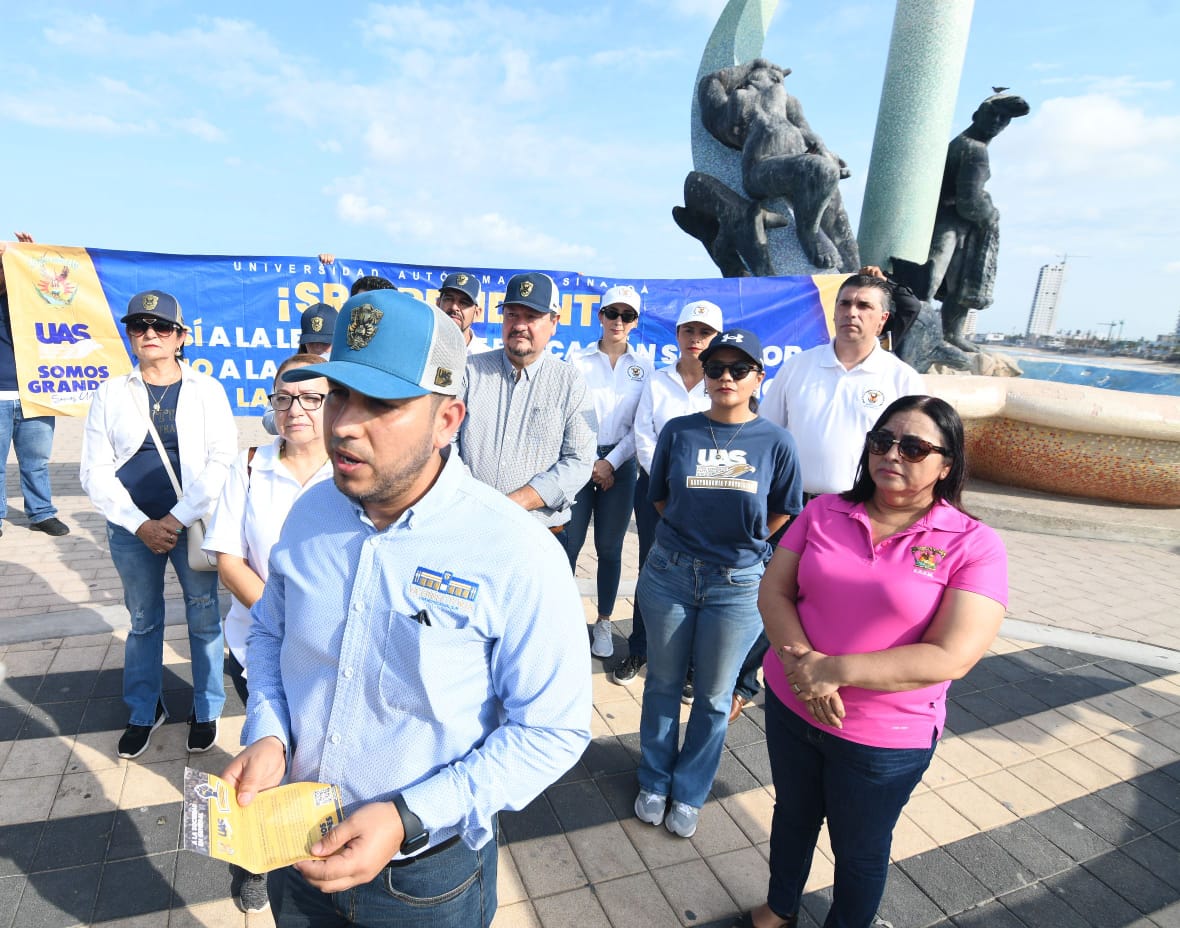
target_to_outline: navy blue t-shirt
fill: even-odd
[[[18,388],[18,381],[14,350],[14,342],[12,332],[7,294],[0,295],[0,392],[16,392]]]
[[[653,502],[665,501],[665,509],[656,530],[656,540],[665,547],[707,562],[738,568],[747,567],[770,557],[772,550],[768,542],[768,514],[798,514],[803,506],[803,492],[795,440],[786,430],[760,417],[736,426],[709,420],[702,412],[670,420],[660,434],[651,469],[649,499]]]
[[[127,489],[135,505],[150,519],[161,519],[177,504],[177,496],[167,472],[164,467],[150,430],[144,442],[131,458],[120,467],[115,475]],[[177,381],[162,393],[163,387],[152,387],[155,399],[149,400],[148,408],[178,481],[182,480],[176,422],[176,408],[181,382]],[[157,398],[160,402],[159,412],[154,411],[153,404]]]

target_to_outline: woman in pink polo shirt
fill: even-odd
[[[1001,626],[1007,599],[1006,553],[998,534],[962,511],[960,499],[966,473],[962,422],[947,402],[928,396],[906,396],[891,404],[868,434],[854,487],[843,494],[818,496],[791,523],[762,580],[758,601],[771,647],[763,667],[767,685],[766,730],[776,796],[770,842],[770,876],[767,903],[742,916],[746,928],[794,926],[820,828],[826,817],[835,861],[833,899],[825,927],[869,927],[884,891],[893,827],[928,765],[943,727],[948,683],[965,675],[985,653]]]

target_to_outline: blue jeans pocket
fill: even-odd
[[[764,572],[764,566],[760,561],[749,567],[727,569],[726,576],[727,583],[731,586],[742,587],[755,586],[759,583]]]

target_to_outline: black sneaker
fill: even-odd
[[[155,721],[149,726],[129,724],[119,741],[117,753],[120,758],[134,759],[144,753],[149,746],[152,733],[162,725],[167,720],[167,713],[162,703],[157,703]]]
[[[239,889],[239,898],[243,911],[249,913],[256,913],[264,911],[271,907],[267,891],[267,879],[264,874],[258,875],[247,873]]]
[[[39,531],[51,536],[63,536],[69,534],[70,530],[63,522],[54,517],[53,517],[33,523],[28,527],[34,531]]]
[[[629,655],[615,667],[611,675],[612,682],[621,685],[629,685],[635,680],[640,670],[646,663],[646,659],[635,655]]]
[[[205,722],[197,722],[194,716],[189,716],[189,730],[187,742],[187,749],[189,753],[201,753],[209,750],[215,746],[218,732],[218,718]]]

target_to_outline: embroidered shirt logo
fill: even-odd
[[[632,365],[627,368],[627,375],[631,380],[636,381],[642,380],[644,377],[644,370],[642,366],[638,365]]]
[[[872,408],[877,408],[883,406],[885,401],[885,394],[880,390],[870,388],[865,390],[862,395],[862,404],[867,407]]]
[[[479,584],[453,575],[450,571],[439,572],[420,566],[415,571],[412,581],[412,585],[426,591],[431,591],[444,597],[467,602],[474,602],[478,596]]]
[[[931,574],[936,571],[942,559],[946,556],[947,552],[943,549],[930,546],[913,546],[910,550],[913,556],[915,572],[927,572]]]

